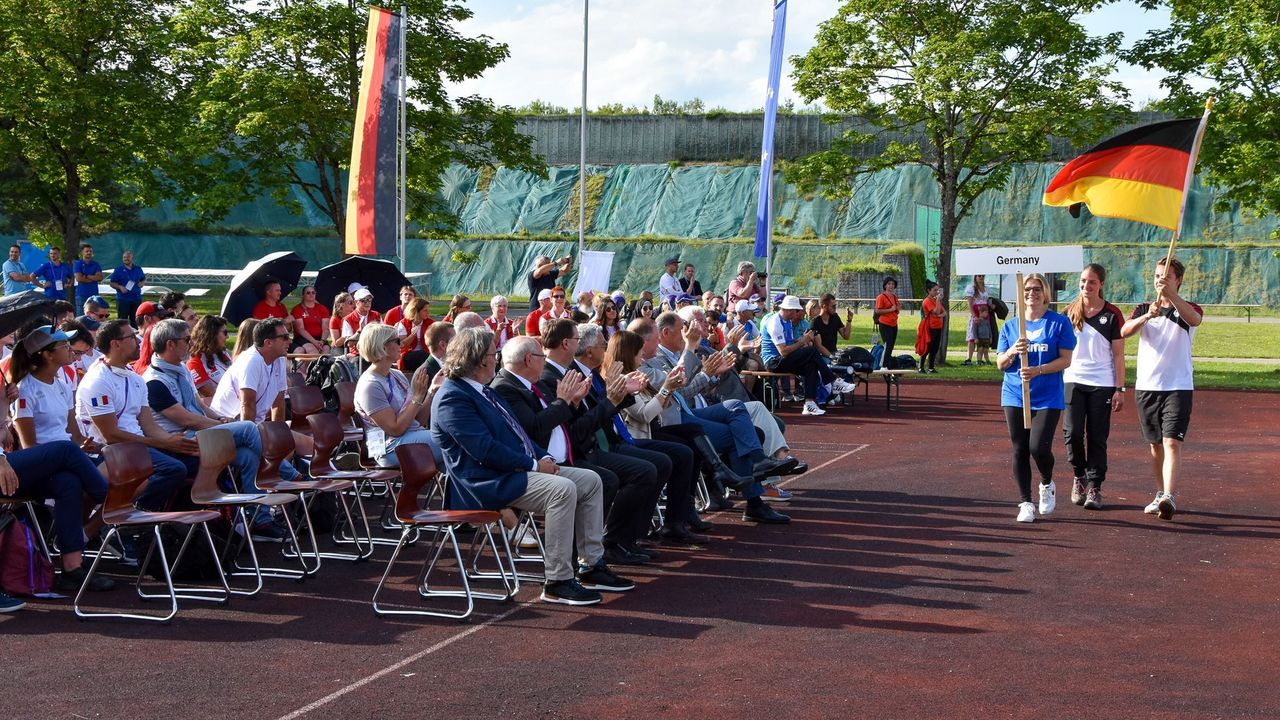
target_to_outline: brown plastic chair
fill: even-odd
[[[373,596],[372,607],[378,615],[408,615],[429,616],[465,620],[473,613],[475,598],[507,601],[519,591],[519,580],[510,564],[511,551],[501,527],[499,512],[486,510],[426,510],[419,507],[417,498],[424,486],[433,481],[438,473],[429,447],[420,443],[396,447],[396,455],[401,465],[403,486],[396,504],[396,517],[405,527]],[[467,601],[463,612],[387,608],[379,605],[379,596],[402,549],[407,545],[417,529],[434,530],[431,541],[427,547],[427,557],[417,581],[417,590],[420,597],[427,600],[445,597],[462,597]],[[494,549],[504,593],[480,593],[472,590],[470,580],[476,576],[469,571],[469,565],[475,565],[474,555],[470,564],[464,559],[454,530],[461,524],[470,524],[476,527],[477,537],[483,536]],[[462,590],[440,590],[430,587],[430,579],[447,544],[452,547]],[[501,538],[501,551],[495,535]]]
[[[257,482],[259,488],[270,493],[283,492],[296,493],[301,497],[304,520],[312,543],[312,553],[301,552],[300,548],[295,548],[301,557],[311,556],[316,562],[314,567],[308,569],[307,574],[313,574],[319,569],[321,557],[357,561],[366,559],[373,553],[373,544],[368,540],[371,535],[359,493],[353,494],[357,509],[357,514],[365,530],[363,538],[355,534],[356,523],[346,493],[355,487],[351,480],[338,478],[332,479],[310,478],[300,475],[296,480],[284,481],[279,472],[281,464],[294,454],[295,446],[292,432],[284,422],[270,421],[258,424],[262,442],[262,460],[259,467]],[[309,512],[311,498],[317,493],[334,493],[340,504],[347,523],[355,537],[356,553],[322,553],[318,551]]]
[[[291,421],[290,426],[293,431],[303,434],[310,434],[311,430],[306,418],[313,414],[324,410],[325,404],[322,392],[319,388],[308,385],[292,386],[288,390],[290,405]]]
[[[219,518],[218,512],[207,510],[160,512],[145,511],[135,507],[133,500],[137,493],[154,472],[147,446],[136,442],[107,445],[103,450],[106,460],[105,466],[109,487],[102,509],[102,518],[108,529],[104,546],[125,527],[151,527],[154,543],[140,564],[136,590],[143,599],[168,598],[170,602],[169,612],[162,616],[133,613],[86,612],[80,607],[81,600],[103,556],[99,554],[92,563],[73,604],[75,614],[80,618],[111,617],[167,622],[177,614],[179,598],[226,603],[231,594],[224,575],[220,574],[221,588],[184,586],[180,592],[172,580],[172,572],[180,563],[197,528],[202,529],[210,552],[215,562],[219,561],[218,552],[206,523]],[[160,528],[164,524],[184,525],[189,528],[171,567],[162,543]],[[158,551],[167,594],[144,593],[142,584],[151,556]]]
[[[367,497],[383,497],[384,503],[379,519],[383,529],[397,531],[401,529],[400,523],[395,520],[393,511],[396,495],[396,487],[401,474],[397,468],[349,470],[339,470],[333,466],[332,459],[339,446],[344,442],[344,433],[338,417],[332,413],[322,412],[309,415],[308,420],[314,443],[314,452],[310,465],[310,475],[317,479],[348,479],[353,481],[357,493]],[[370,538],[374,544],[395,545],[398,541],[388,538]],[[342,543],[354,542],[354,538],[336,536],[335,541]]]
[[[192,501],[198,505],[233,508],[239,525],[243,530],[242,542],[236,545],[230,557],[235,569],[229,574],[233,576],[254,576],[256,583],[252,590],[231,589],[232,594],[253,596],[262,590],[264,575],[300,579],[305,578],[305,569],[279,568],[262,568],[252,537],[252,523],[246,507],[287,505],[298,500],[298,496],[290,493],[248,493],[226,492],[219,486],[219,479],[230,464],[235,461],[236,451],[234,436],[230,430],[214,427],[199,431],[196,435],[200,451],[200,465],[191,493]],[[293,546],[298,547],[297,535],[287,508],[283,513]],[[247,568],[238,565],[238,556],[247,544],[252,564]],[[233,537],[229,537],[224,551],[230,550]]]
[[[335,384],[334,388],[338,401],[338,418],[348,441],[358,441],[363,443],[365,436],[363,425],[355,412],[355,401],[356,382],[347,381]]]
[[[290,388],[306,385],[305,375],[302,372],[294,371],[290,371],[286,373],[287,387]]]

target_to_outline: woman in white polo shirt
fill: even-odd
[[[58,375],[63,368],[72,364],[71,336],[48,325],[30,332],[15,348],[10,367],[11,381],[17,384],[18,396],[12,405],[12,417],[22,447],[30,448],[40,444],[69,440],[91,454],[101,450],[98,444],[83,437],[74,415],[74,386]]]
[[[1072,355],[1072,363],[1064,372],[1065,411],[1063,425],[1068,461],[1073,468],[1074,478],[1071,498],[1073,503],[1098,511],[1102,506],[1101,488],[1107,471],[1107,447],[1112,413],[1122,410],[1125,396],[1124,340],[1120,333],[1125,321],[1122,312],[1103,298],[1107,270],[1099,264],[1090,263],[1080,273],[1078,298],[1063,311],[1077,332],[1077,345]]]

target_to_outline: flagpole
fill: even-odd
[[[587,137],[587,84],[588,62],[588,24],[589,0],[583,0],[583,39],[582,84],[580,118],[580,151],[579,174],[579,212],[578,235],[578,263],[581,264],[585,247],[585,239],[586,165],[585,161]]]
[[[1172,236],[1165,262],[1166,272],[1171,268],[1176,244],[1180,237],[1185,220],[1186,209],[1200,149],[1210,113],[1215,99],[1211,96],[1206,102],[1203,114],[1195,135],[1185,176],[1177,223]],[[1157,296],[1157,302],[1161,299]]]
[[[400,26],[400,58],[399,99],[398,172],[399,176],[398,193],[398,234],[399,264],[402,274],[406,270],[407,236],[406,220],[407,212],[407,69],[406,65],[407,51],[407,6],[402,4],[400,10],[401,21]]]

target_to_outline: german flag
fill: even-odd
[[[357,255],[397,255],[398,144],[400,56],[402,17],[388,10],[373,7],[370,12],[360,92],[353,136],[352,154],[348,182],[344,253]]]
[[[1071,207],[1083,203],[1096,216],[1128,219],[1177,230],[1188,165],[1191,160],[1200,119],[1181,119],[1156,123],[1136,128],[1104,141],[1071,161],[1055,176],[1044,193],[1043,202],[1046,206]]]

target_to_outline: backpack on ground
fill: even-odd
[[[29,596],[47,593],[51,590],[54,576],[53,567],[40,548],[35,533],[27,523],[21,520],[13,512],[6,512],[0,515],[0,584],[4,592],[15,595],[25,595]]]

